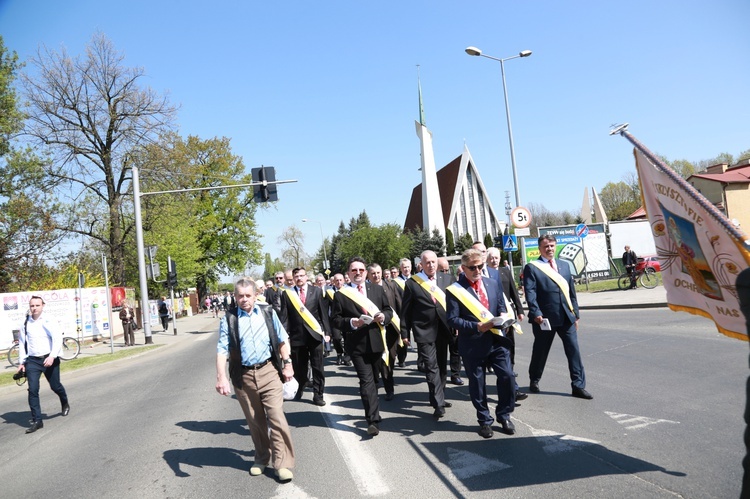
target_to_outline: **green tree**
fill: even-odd
[[[455,249],[455,245],[454,238],[452,231],[448,228],[446,228],[446,254],[450,256],[450,255],[454,255],[456,251]]]
[[[226,138],[201,139],[194,136],[183,139],[175,134],[167,134],[156,144],[146,147],[145,153],[133,157],[142,165],[142,192],[156,192],[168,190],[180,190],[184,192],[144,196],[142,205],[145,244],[154,244],[165,247],[160,252],[161,258],[171,255],[177,263],[180,286],[194,285],[200,294],[215,288],[221,274],[229,275],[246,274],[249,268],[261,263],[260,243],[255,220],[256,205],[253,201],[252,191],[248,188],[223,188],[232,185],[243,185],[251,182],[251,176],[245,173],[245,167],[240,157],[232,154],[230,140]]]
[[[608,182],[602,189],[599,194],[600,199],[605,212],[610,220],[622,220],[635,211],[640,206],[640,200],[634,199],[632,189],[625,182],[621,181],[616,183]]]
[[[342,261],[346,262],[354,256],[360,256],[368,263],[377,263],[381,265],[390,265],[396,262],[405,255],[408,255],[412,246],[412,240],[408,235],[404,234],[400,225],[393,223],[372,227],[363,227],[353,232],[339,243],[337,250]],[[340,271],[346,266],[345,262]]]
[[[280,260],[278,258],[272,259],[270,253],[265,253],[264,260],[264,264],[263,279],[266,280],[270,279],[273,280],[276,273],[280,271],[284,271],[285,269],[284,263]]]
[[[45,260],[54,257],[53,248],[59,243],[60,233],[56,230],[55,217],[58,205],[43,179],[39,174],[44,164],[31,148],[19,149],[13,146],[13,137],[22,131],[24,117],[19,107],[19,98],[15,89],[15,83],[20,67],[16,52],[9,52],[0,36],[0,292],[40,289],[37,284],[54,272],[54,267]]]
[[[484,238],[483,243],[485,247],[490,248],[494,246],[494,240],[491,234],[487,233]]]
[[[470,234],[466,233],[457,240],[455,244],[455,249],[458,254],[462,254],[465,250],[471,248],[473,244],[473,238]]]
[[[21,76],[29,106],[27,134],[31,141],[51,154],[51,163],[43,165],[46,178],[58,188],[58,195],[67,205],[66,217],[58,219],[58,226],[67,233],[97,240],[107,251],[113,283],[117,285],[125,284],[125,257],[128,235],[132,228],[125,216],[123,206],[131,188],[131,159],[133,152],[155,141],[161,132],[170,127],[176,110],[167,100],[141,84],[145,74],[141,68],[128,68],[123,65],[124,56],[116,52],[111,42],[103,34],[95,34],[88,46],[84,57],[70,57],[65,50],[58,53],[41,48],[31,62],[35,72]]]

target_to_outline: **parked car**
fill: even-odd
[[[649,267],[653,268],[656,272],[660,272],[660,263],[656,255],[648,255],[643,257],[639,257],[637,260],[636,271],[640,272],[645,270],[645,268]]]

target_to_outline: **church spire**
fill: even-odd
[[[418,85],[419,107],[419,122],[422,126],[426,126],[424,115],[424,111],[422,99],[421,83],[419,75],[419,65],[417,65],[418,73]]]

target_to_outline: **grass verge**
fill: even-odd
[[[103,353],[95,355],[88,355],[71,360],[61,362],[61,372],[68,372],[83,368],[101,364],[124,358],[130,357],[155,348],[162,346],[158,344],[151,344],[120,350],[113,353]],[[12,378],[15,371],[0,373],[0,386],[3,386],[16,383]]]

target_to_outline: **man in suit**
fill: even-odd
[[[359,379],[360,394],[368,426],[367,433],[371,436],[378,435],[381,420],[376,380],[383,360],[385,328],[392,319],[392,311],[382,287],[366,282],[366,265],[361,257],[354,257],[349,261],[347,273],[350,279],[350,284],[341,288],[334,296],[332,319],[335,327],[343,332],[345,339],[345,348],[352,360]]]
[[[337,273],[331,279],[332,286],[326,290],[326,299],[328,301],[332,343],[337,354],[336,365],[352,366],[351,360],[344,347],[344,339],[341,331],[337,328],[332,319],[334,296],[345,284],[345,280],[343,274]]]
[[[393,312],[393,319],[386,328],[386,340],[389,358],[387,364],[383,362],[382,371],[383,383],[386,393],[385,400],[390,402],[394,397],[394,382],[393,375],[400,335],[399,329],[400,323],[396,324],[396,319],[399,315],[401,310],[402,297],[398,287],[395,283],[382,279],[381,268],[376,262],[368,266],[368,278],[371,283],[382,287],[386,295],[387,300]]]
[[[451,285],[446,293],[447,311],[446,315],[449,326],[458,330],[458,342],[469,385],[469,390],[472,402],[477,412],[477,419],[480,426],[479,434],[486,439],[493,436],[492,424],[496,421],[491,416],[488,406],[485,375],[485,367],[492,368],[496,375],[496,383],[498,402],[495,413],[504,433],[515,434],[515,428],[510,418],[515,406],[515,381],[510,364],[509,348],[510,342],[495,326],[492,319],[506,312],[505,302],[499,284],[495,280],[481,276],[484,263],[481,251],[474,249],[467,249],[462,256],[463,274],[459,276],[458,285]]]
[[[423,270],[406,281],[402,303],[401,326],[401,337],[405,345],[409,344],[412,331],[418,348],[418,362],[424,366],[429,392],[429,401],[434,410],[434,416],[439,419],[445,415],[445,408],[453,405],[446,401],[444,392],[447,368],[447,354],[452,332],[447,323],[445,313],[445,289],[456,280],[449,274],[437,273],[437,256],[433,251],[425,250],[420,257]]]
[[[299,385],[295,400],[301,399],[305,386],[308,382],[308,361],[312,370],[313,404],[323,407],[326,403],[323,398],[325,383],[323,356],[323,341],[330,341],[330,331],[328,313],[328,308],[324,300],[323,294],[319,287],[308,284],[305,268],[296,268],[292,270],[295,283],[294,288],[285,290],[282,294],[280,319],[289,335],[289,342],[291,349],[292,366]]]
[[[572,395],[577,398],[592,399],[592,395],[585,389],[586,384],[584,368],[582,362],[577,339],[577,328],[579,317],[579,311],[573,277],[567,263],[555,259],[556,239],[553,235],[542,235],[538,240],[540,258],[527,264],[524,268],[523,279],[528,309],[529,321],[532,325],[534,341],[529,369],[531,393],[540,393],[539,384],[555,334],[560,335],[568,362],[572,387]]]
[[[406,281],[411,277],[412,264],[409,258],[402,258],[399,262],[399,269],[391,268],[392,280],[397,286],[402,297],[402,299]],[[405,362],[408,351],[408,344],[404,344],[397,348],[397,365],[401,368],[405,367]],[[421,367],[418,363],[418,369],[422,371]]]
[[[510,268],[506,266],[500,266],[500,252],[498,248],[492,247],[487,250],[487,258],[486,263],[489,268],[497,270],[499,274],[501,287],[513,310],[507,312],[513,312],[519,322],[523,320],[524,316],[524,309],[520,299],[513,275]],[[507,331],[507,337],[512,343],[510,350],[511,365],[515,365],[515,338],[513,328]]]
[[[285,286],[284,281],[284,271],[280,271],[275,273],[273,286],[266,289],[264,293],[265,298],[265,302],[272,306],[277,313],[280,314],[281,304],[280,297]]]
[[[461,358],[458,349],[458,342],[456,334],[451,334],[451,342],[449,345],[449,363],[451,371],[451,383],[455,385],[464,385],[464,383],[460,376],[461,368]],[[452,275],[451,273],[449,261],[446,257],[438,257],[438,272],[448,275]]]

